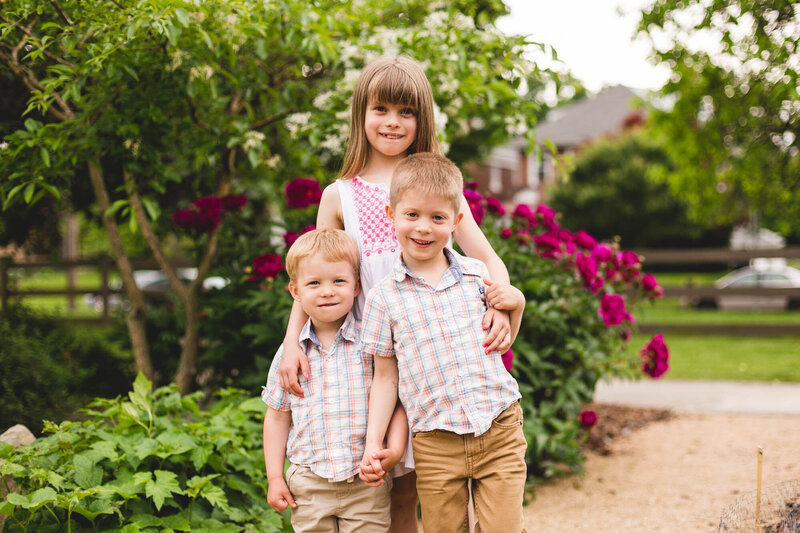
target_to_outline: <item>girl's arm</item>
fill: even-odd
[[[300,397],[304,396],[298,380],[298,372],[307,378],[311,380],[310,369],[307,358],[298,345],[298,340],[303,327],[308,319],[307,315],[302,309],[299,303],[294,302],[292,308],[283,344],[283,353],[281,362],[277,370],[281,385],[287,391]],[[323,191],[317,216],[316,224],[317,228],[327,228],[344,229],[342,220],[341,207],[337,184],[333,183],[327,186]]]
[[[487,291],[487,297],[502,287],[510,286],[508,271],[503,262],[496,253],[476,222],[467,203],[466,199],[462,198],[461,212],[464,216],[454,231],[454,238],[466,255],[481,261],[487,266],[490,276],[494,282]],[[484,316],[483,321],[484,326],[490,328],[484,344],[487,353],[494,350],[505,352],[511,347],[511,320],[509,313],[514,307],[503,308],[499,307],[491,307]]]

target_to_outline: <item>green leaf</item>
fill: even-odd
[[[190,22],[190,17],[186,10],[182,8],[178,8],[175,10],[175,14],[179,22],[183,27],[187,27]]]
[[[160,470],[155,470],[155,482],[148,480],[145,484],[145,492],[146,496],[152,499],[158,510],[160,510],[166,498],[170,497],[172,493],[179,494],[183,494],[177,481],[177,475],[172,472]]]
[[[161,210],[157,203],[151,199],[146,197],[141,199],[144,206],[151,220],[156,221],[160,216]]]
[[[26,183],[22,183],[17,185],[11,189],[6,197],[4,204],[4,209],[6,209],[15,195],[24,187],[28,184]]]
[[[28,183],[24,190],[23,197],[26,203],[30,205],[32,198],[35,191],[35,187],[34,183],[30,182],[32,183]]]
[[[162,518],[163,526],[179,531],[191,531],[191,524],[184,516],[180,514],[168,516]]]
[[[30,502],[28,498],[21,494],[15,492],[11,492],[6,497],[6,501],[17,507],[21,507],[26,509],[30,507]]]
[[[200,495],[213,505],[224,509],[228,509],[228,502],[227,497],[221,488],[213,484],[209,484],[201,488]]]
[[[155,439],[149,438],[144,438],[134,446],[134,452],[139,459],[142,460],[149,456],[154,454],[156,450],[160,449],[159,443]]]
[[[15,450],[14,446],[5,442],[0,442],[0,458],[5,458],[9,456]]]
[[[45,166],[49,168],[51,166],[50,155],[47,149],[43,147],[42,147],[40,151],[42,160]]]
[[[197,447],[196,441],[190,436],[184,433],[162,433],[155,439],[163,444],[166,449],[167,453],[163,454],[157,454],[161,457],[166,457],[170,455],[177,455],[193,449]]]
[[[117,200],[110,205],[108,209],[104,212],[104,216],[112,216],[118,211],[122,208],[128,206],[129,203],[128,200],[120,199],[122,200]]]
[[[98,458],[95,453],[89,452],[84,452],[74,456],[72,461],[75,468],[74,475],[75,482],[82,488],[90,488],[100,484],[103,472],[100,466],[97,464]]]
[[[33,492],[30,496],[30,500],[31,508],[37,508],[45,504],[56,500],[57,496],[55,491],[50,487],[44,487]]]
[[[209,444],[204,444],[193,449],[190,457],[193,464],[196,470],[200,470],[207,462],[209,457],[213,454],[213,446]]]
[[[130,522],[134,524],[140,528],[153,527],[162,525],[162,519],[156,516],[149,514],[139,513],[134,515],[130,517]]]

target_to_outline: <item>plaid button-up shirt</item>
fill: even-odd
[[[400,258],[392,273],[373,289],[368,297],[362,320],[362,349],[366,356],[397,357],[399,376],[398,392],[407,414],[412,432],[446,430],[461,434],[481,434],[488,430],[495,417],[521,397],[517,383],[504,367],[500,352],[486,353],[483,347],[486,333],[482,327],[482,318],[487,308],[483,279],[489,272],[481,261],[463,257],[445,247],[450,266],[435,288],[409,271]]]
[[[358,325],[349,313],[328,352],[322,352],[320,343],[308,320],[299,337],[300,346],[308,357],[312,379],[299,378],[305,398],[299,398],[285,391],[281,386],[276,371],[282,357],[282,346],[274,357],[261,398],[269,407],[281,411],[291,411],[292,420],[287,445],[287,458],[294,464],[308,467],[316,474],[331,481],[340,481],[357,474],[359,464],[363,456],[368,414],[368,396],[373,374],[373,357],[361,355]]]

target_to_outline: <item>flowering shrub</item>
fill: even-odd
[[[315,179],[311,178],[298,177],[290,181],[286,186],[284,190],[286,195],[286,202],[289,207],[303,209],[313,205],[318,205],[320,201],[322,193],[319,182]]]
[[[642,302],[660,297],[664,293],[653,275],[642,273],[641,259],[634,253],[620,249],[619,242],[600,243],[586,231],[571,232],[560,225],[558,214],[546,205],[530,206],[520,203],[508,215],[496,199],[482,197],[476,190],[466,189],[465,194],[472,210],[483,213],[482,230],[507,266],[512,283],[525,293],[527,302],[522,327],[514,345],[513,357],[506,355],[504,360],[519,383],[525,417],[529,470],[536,475],[551,476],[566,469],[579,471],[582,459],[578,446],[586,434],[580,430],[597,422],[596,413],[582,410],[582,406],[592,400],[597,381],[605,377],[633,377],[638,376],[640,359],[626,347],[635,323],[633,310]],[[648,375],[655,377],[666,370],[667,349],[659,335],[641,353],[641,365]]]
[[[239,211],[248,203],[245,195],[227,195],[222,197],[210,196],[199,198],[192,203],[192,208],[177,210],[172,216],[173,224],[181,230],[198,234],[205,234],[214,232],[222,221],[225,213]]]
[[[274,254],[262,254],[253,259],[252,268],[252,275],[248,277],[248,281],[251,281],[267,279],[275,279],[284,268],[284,265],[281,257]]]

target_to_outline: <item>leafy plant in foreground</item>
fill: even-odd
[[[288,523],[266,504],[267,482],[261,448],[261,423],[265,409],[261,400],[234,389],[224,389],[217,393],[218,398],[205,409],[200,408],[201,392],[182,396],[175,384],[151,392],[151,383],[140,373],[126,399],[96,400],[85,413],[89,420],[81,422],[45,423],[45,432],[50,434],[18,450],[0,443],[0,472],[6,480],[13,478],[20,492],[11,492],[0,503],[0,513],[8,515],[5,526],[7,532],[57,532],[112,531],[121,533],[179,531],[226,533],[285,531]]]

